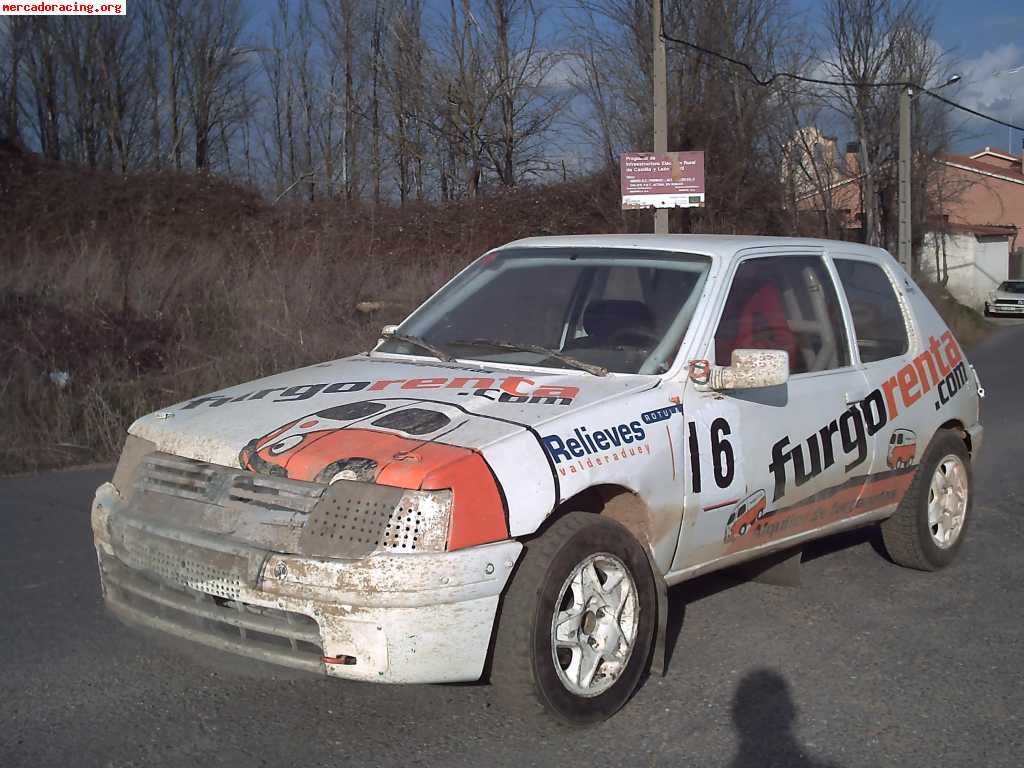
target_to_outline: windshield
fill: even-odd
[[[999,291],[1013,293],[1024,293],[1024,281],[1004,281],[998,288]]]
[[[455,357],[492,362],[588,370],[600,368],[623,373],[662,373],[671,365],[696,307],[710,264],[710,257],[672,252],[630,249],[561,247],[500,250],[483,256],[409,317],[397,330],[404,337],[385,340],[377,351],[418,355],[431,354],[412,338]]]

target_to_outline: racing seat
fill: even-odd
[[[797,339],[789,325],[781,293],[774,281],[757,281],[750,285],[752,292],[739,291],[737,296],[743,303],[736,315],[734,335],[730,338],[716,338],[716,360],[719,365],[731,365],[731,354],[734,349],[783,349],[789,354],[791,370],[799,370]],[[730,307],[726,306],[724,316],[731,315]]]

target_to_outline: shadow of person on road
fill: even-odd
[[[809,756],[796,739],[793,729],[797,713],[788,684],[782,676],[772,670],[762,669],[747,674],[738,685],[732,704],[732,717],[739,736],[739,748],[730,768],[839,768],[835,764],[818,761]]]

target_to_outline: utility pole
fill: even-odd
[[[899,136],[898,159],[898,260],[907,272],[911,273],[911,240],[912,236],[911,227],[911,131],[910,105],[911,89],[908,84],[900,85],[899,98]],[[905,74],[905,82],[909,82],[909,76]]]
[[[668,152],[667,139],[667,73],[665,41],[662,36],[662,0],[652,0],[653,56],[653,95],[654,105],[653,126],[654,152],[660,154]],[[654,226],[655,234],[668,234],[668,210],[663,208],[655,209]]]
[[[910,73],[904,73],[904,82],[899,89],[899,135],[898,158],[898,261],[909,274],[912,270],[912,218],[911,195],[911,101],[915,96],[910,81]],[[933,92],[961,81],[961,75],[952,73],[942,85],[929,89],[923,86],[921,90]]]

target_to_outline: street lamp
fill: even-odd
[[[910,274],[912,261],[911,250],[911,186],[910,182],[911,168],[911,137],[910,100],[914,97],[912,85],[907,81],[900,89],[899,108],[898,195],[899,228],[898,245],[898,260],[905,270]],[[943,83],[932,90],[938,90],[958,82],[963,78],[958,74],[953,74]]]

